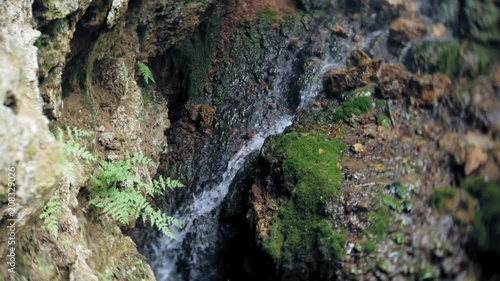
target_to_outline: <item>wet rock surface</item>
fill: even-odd
[[[489,121],[494,119],[493,113],[486,117],[481,105],[471,105],[472,99],[466,98],[469,109],[464,103],[463,96],[476,95],[476,100],[488,99],[492,112],[499,112],[493,94],[496,81],[490,67],[498,64],[498,56],[487,66],[488,72],[478,71],[477,60],[468,65],[460,63],[467,55],[454,49],[459,43],[437,43],[429,49],[428,55],[410,50],[411,62],[398,63],[384,52],[376,54],[386,59],[374,59],[359,50],[354,50],[345,62],[346,67],[336,66],[326,72],[324,79],[324,93],[307,108],[298,113],[294,125],[283,134],[268,139],[261,150],[254,183],[250,187],[250,206],[247,217],[252,243],[241,270],[247,275],[276,280],[476,280],[495,280],[499,275],[486,261],[481,268],[475,268],[475,259],[483,260],[498,254],[487,240],[491,233],[479,238],[478,233],[489,233],[499,221],[495,221],[491,227],[471,227],[482,223],[478,218],[483,213],[476,208],[480,197],[467,181],[477,179],[473,185],[493,193],[498,191],[496,183],[500,169],[494,151],[498,145],[496,125]],[[300,180],[315,173],[306,171],[306,167],[290,169],[289,161],[295,157],[291,151],[283,152],[284,139],[299,143],[319,134],[326,140],[339,140],[345,148],[337,165],[341,168],[340,192],[327,193],[315,215],[325,216],[331,239],[319,239],[324,231],[313,226],[307,228],[308,239],[298,239],[294,231],[302,229],[301,217],[308,215],[304,208],[314,201],[300,201],[304,188]],[[389,47],[395,43],[402,48],[423,36],[432,24],[429,20],[401,18],[387,28],[392,30],[387,41]],[[400,14],[405,17],[416,11],[395,5]],[[325,153],[326,147],[309,146],[312,152]],[[486,250],[474,248],[480,239]],[[286,219],[290,216],[294,216],[298,226]],[[256,268],[267,268],[268,273],[257,272]],[[364,107],[364,98],[370,99],[370,106]],[[289,246],[300,241],[291,253]],[[480,205],[488,209],[488,203],[483,201]],[[312,247],[303,254],[302,247]],[[479,91],[479,82],[485,87]],[[342,248],[335,247],[340,240]],[[471,48],[466,50],[477,56]]]
[[[61,170],[51,163],[59,162],[60,153],[48,131],[47,120],[62,127],[74,126],[96,132],[85,146],[108,162],[123,158],[125,151],[140,152],[160,163],[158,170],[136,171],[147,182],[156,174],[180,178],[188,187],[151,201],[165,211],[181,210],[191,199],[220,182],[229,159],[277,120],[296,114],[294,124],[285,133],[269,138],[258,155],[252,153],[232,184],[225,203],[191,222],[197,230],[187,235],[178,258],[179,280],[498,280],[500,275],[495,263],[500,257],[498,245],[500,152],[498,137],[500,128],[498,0],[361,1],[97,1],[62,1],[43,0],[32,3],[16,1],[0,8],[2,26],[0,59],[2,111],[5,167],[15,165],[18,170],[19,228],[19,277],[23,280],[99,280],[100,274],[120,280],[156,279],[137,247],[150,258],[158,234],[140,221],[134,231],[120,227],[88,206],[88,168],[74,185],[57,183]],[[39,230],[38,213],[51,194],[59,196],[62,210],[58,226],[61,235],[56,240]],[[137,70],[136,61],[149,65],[157,84],[147,81]],[[6,189],[8,180],[2,175],[2,202],[8,202]],[[321,92],[313,102],[304,92]],[[136,243],[123,235],[131,231]],[[189,253],[205,253],[192,258]]]
[[[347,91],[366,86],[374,79],[382,63],[381,59],[372,59],[365,53],[359,50],[354,50],[346,62],[347,69],[342,68],[338,69],[336,68],[327,72],[325,76],[323,85],[325,89],[335,97],[336,96]]]

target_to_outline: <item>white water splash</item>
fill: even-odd
[[[187,234],[191,232],[193,227],[193,223],[198,219],[211,212],[221,204],[225,197],[233,180],[237,173],[244,164],[247,156],[253,152],[261,148],[265,140],[268,136],[277,134],[283,131],[287,127],[291,125],[293,120],[292,116],[285,116],[274,125],[268,128],[260,128],[259,133],[254,136],[245,146],[232,156],[224,173],[222,182],[216,186],[207,189],[201,193],[193,197],[192,203],[175,214],[175,217],[182,217],[181,221],[183,225],[182,229],[173,229],[173,232],[176,237],[175,241],[164,236],[162,236],[153,248],[155,259],[150,265],[156,270],[158,281],[175,280],[176,272],[176,257],[181,250],[183,242]],[[196,262],[196,260],[192,260],[191,262]],[[196,278],[194,275],[190,278]],[[202,244],[197,246],[203,247]],[[198,257],[190,257],[196,259]]]

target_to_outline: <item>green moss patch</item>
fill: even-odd
[[[462,186],[472,194],[478,201],[479,207],[475,213],[473,225],[473,230],[472,239],[480,252],[491,254],[497,257],[500,257],[500,235],[500,180],[492,181],[486,183],[480,178],[476,178],[465,182]]]
[[[462,50],[462,47],[457,42],[448,42],[427,41],[413,45],[408,53],[407,60],[408,65],[411,70],[432,73],[440,72],[455,76],[466,75],[473,77],[478,75],[487,73],[491,64],[498,56],[497,50],[476,44],[469,44],[466,49]]]
[[[258,16],[263,20],[269,21],[270,22],[279,22],[280,20],[277,11],[266,8],[259,11],[258,12]]]
[[[434,189],[431,198],[431,205],[436,208],[443,210],[445,207],[445,203],[449,200],[454,199],[457,194],[457,189],[451,188],[439,188],[439,187]]]
[[[342,152],[342,146],[338,141],[330,139],[322,135],[301,136],[297,133],[293,132],[281,136],[273,142],[272,147],[274,155],[283,159],[282,167],[285,181],[294,186],[290,200],[274,214],[267,236],[264,240],[264,248],[279,265],[288,265],[292,266],[312,260],[312,254],[318,248],[325,253],[329,253],[337,259],[341,259],[344,236],[333,232],[328,220],[324,214],[325,204],[328,199],[334,199],[340,192],[340,170],[338,162]]]
[[[352,115],[359,115],[363,113],[368,111],[371,108],[372,102],[370,97],[359,97],[351,101],[344,102],[341,106],[341,107],[336,110],[333,117],[333,121],[336,122],[348,118]]]
[[[389,212],[383,207],[379,207],[374,213],[367,217],[367,221],[371,223],[368,229],[368,232],[377,236],[380,238],[384,234],[387,232],[389,224]]]
[[[190,37],[183,40],[176,44],[174,48],[175,63],[180,72],[187,84],[187,92],[190,99],[194,99],[202,94],[207,76],[212,65],[212,58],[215,52],[216,44],[215,34],[220,24],[220,16],[217,14],[201,25],[199,32],[193,33]]]
[[[305,115],[299,116],[300,121],[304,124],[315,125],[324,125],[333,124],[343,120],[349,119],[352,115],[359,115],[368,112],[372,107],[372,98],[367,96],[362,96],[356,97],[341,103],[333,103],[320,112],[314,112],[313,114],[307,113]]]
[[[460,71],[460,45],[455,42],[442,42],[428,41],[413,45],[408,54],[409,65],[412,70],[416,71],[418,70],[428,72],[439,72],[454,75],[458,75]]]

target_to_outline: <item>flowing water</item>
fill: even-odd
[[[180,220],[183,228],[177,229],[172,229],[176,239],[172,240],[164,236],[151,245],[152,252],[148,254],[150,258],[150,264],[159,281],[173,281],[188,280],[192,281],[217,279],[218,273],[215,264],[217,247],[223,242],[219,230],[219,222],[220,206],[228,192],[231,184],[238,172],[243,166],[249,154],[259,150],[267,137],[283,132],[287,126],[291,125],[294,117],[292,113],[282,113],[277,117],[263,119],[272,124],[254,124],[257,134],[250,140],[235,154],[231,158],[223,175],[220,183],[204,188],[202,192],[193,196],[191,201],[177,211],[174,216]],[[333,46],[331,41],[326,40],[318,45],[324,55],[320,58],[311,58],[315,70],[313,76],[300,92],[301,100],[298,108],[307,106],[322,90],[322,80],[325,73],[331,68],[343,66],[348,53],[354,48],[349,42],[338,46]],[[293,59],[283,60],[284,57],[276,63],[276,75],[270,95],[285,96],[284,89],[290,88],[283,85],[290,79],[285,79],[293,69]],[[358,46],[362,46],[380,33],[376,32],[367,36]],[[188,276],[182,274],[181,268],[188,269]]]
[[[214,256],[214,245],[218,239],[217,235],[219,208],[225,197],[234,178],[245,163],[248,155],[260,149],[267,137],[283,132],[285,128],[291,125],[294,117],[288,113],[282,113],[279,118],[274,118],[272,124],[255,124],[256,135],[250,140],[235,154],[231,158],[223,175],[220,183],[205,189],[202,193],[195,195],[189,204],[178,210],[174,216],[180,220],[182,225],[182,229],[172,229],[176,239],[172,240],[163,235],[152,247],[154,260],[150,263],[159,281],[167,280],[176,281],[185,279],[179,274],[179,260],[187,260],[189,268],[189,280],[209,280],[218,273],[210,266],[206,266],[207,260]],[[286,95],[283,91],[283,83],[287,81],[286,77],[293,68],[291,61],[283,61],[277,63],[276,75],[270,95]],[[305,105],[320,91],[321,79],[324,70],[320,70],[312,79],[315,86],[311,86],[301,92],[301,106]],[[187,251],[185,245],[187,237],[197,242],[190,244]]]

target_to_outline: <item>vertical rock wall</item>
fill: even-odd
[[[170,126],[166,99],[161,96],[156,86],[145,82],[136,71],[136,61],[148,64],[148,59],[165,50],[197,27],[216,3],[211,0],[186,2],[166,0],[148,1],[88,0],[53,1],[49,0],[0,0],[0,7],[0,149],[2,156],[0,182],[1,215],[0,226],[0,275],[9,280],[95,280],[112,275],[121,280],[155,280],[153,274],[131,239],[123,235],[122,230],[112,220],[90,208],[88,202],[89,178],[95,167],[88,167],[82,172],[76,185],[72,186],[61,181],[62,150],[49,132],[49,125],[77,127],[92,132],[93,138],[86,146],[97,158],[111,160],[123,157],[126,151],[142,153],[158,162],[160,154],[166,152],[165,130]],[[58,218],[59,237],[55,238],[41,230],[40,211],[52,194],[58,195],[62,211]],[[16,220],[15,239],[16,268],[9,273],[9,236],[13,230],[9,226],[10,212]],[[148,182],[154,175],[154,170],[136,171]],[[15,197],[8,192],[14,182],[16,186]],[[8,206],[15,199],[15,214]],[[15,182],[9,171],[15,170]]]

